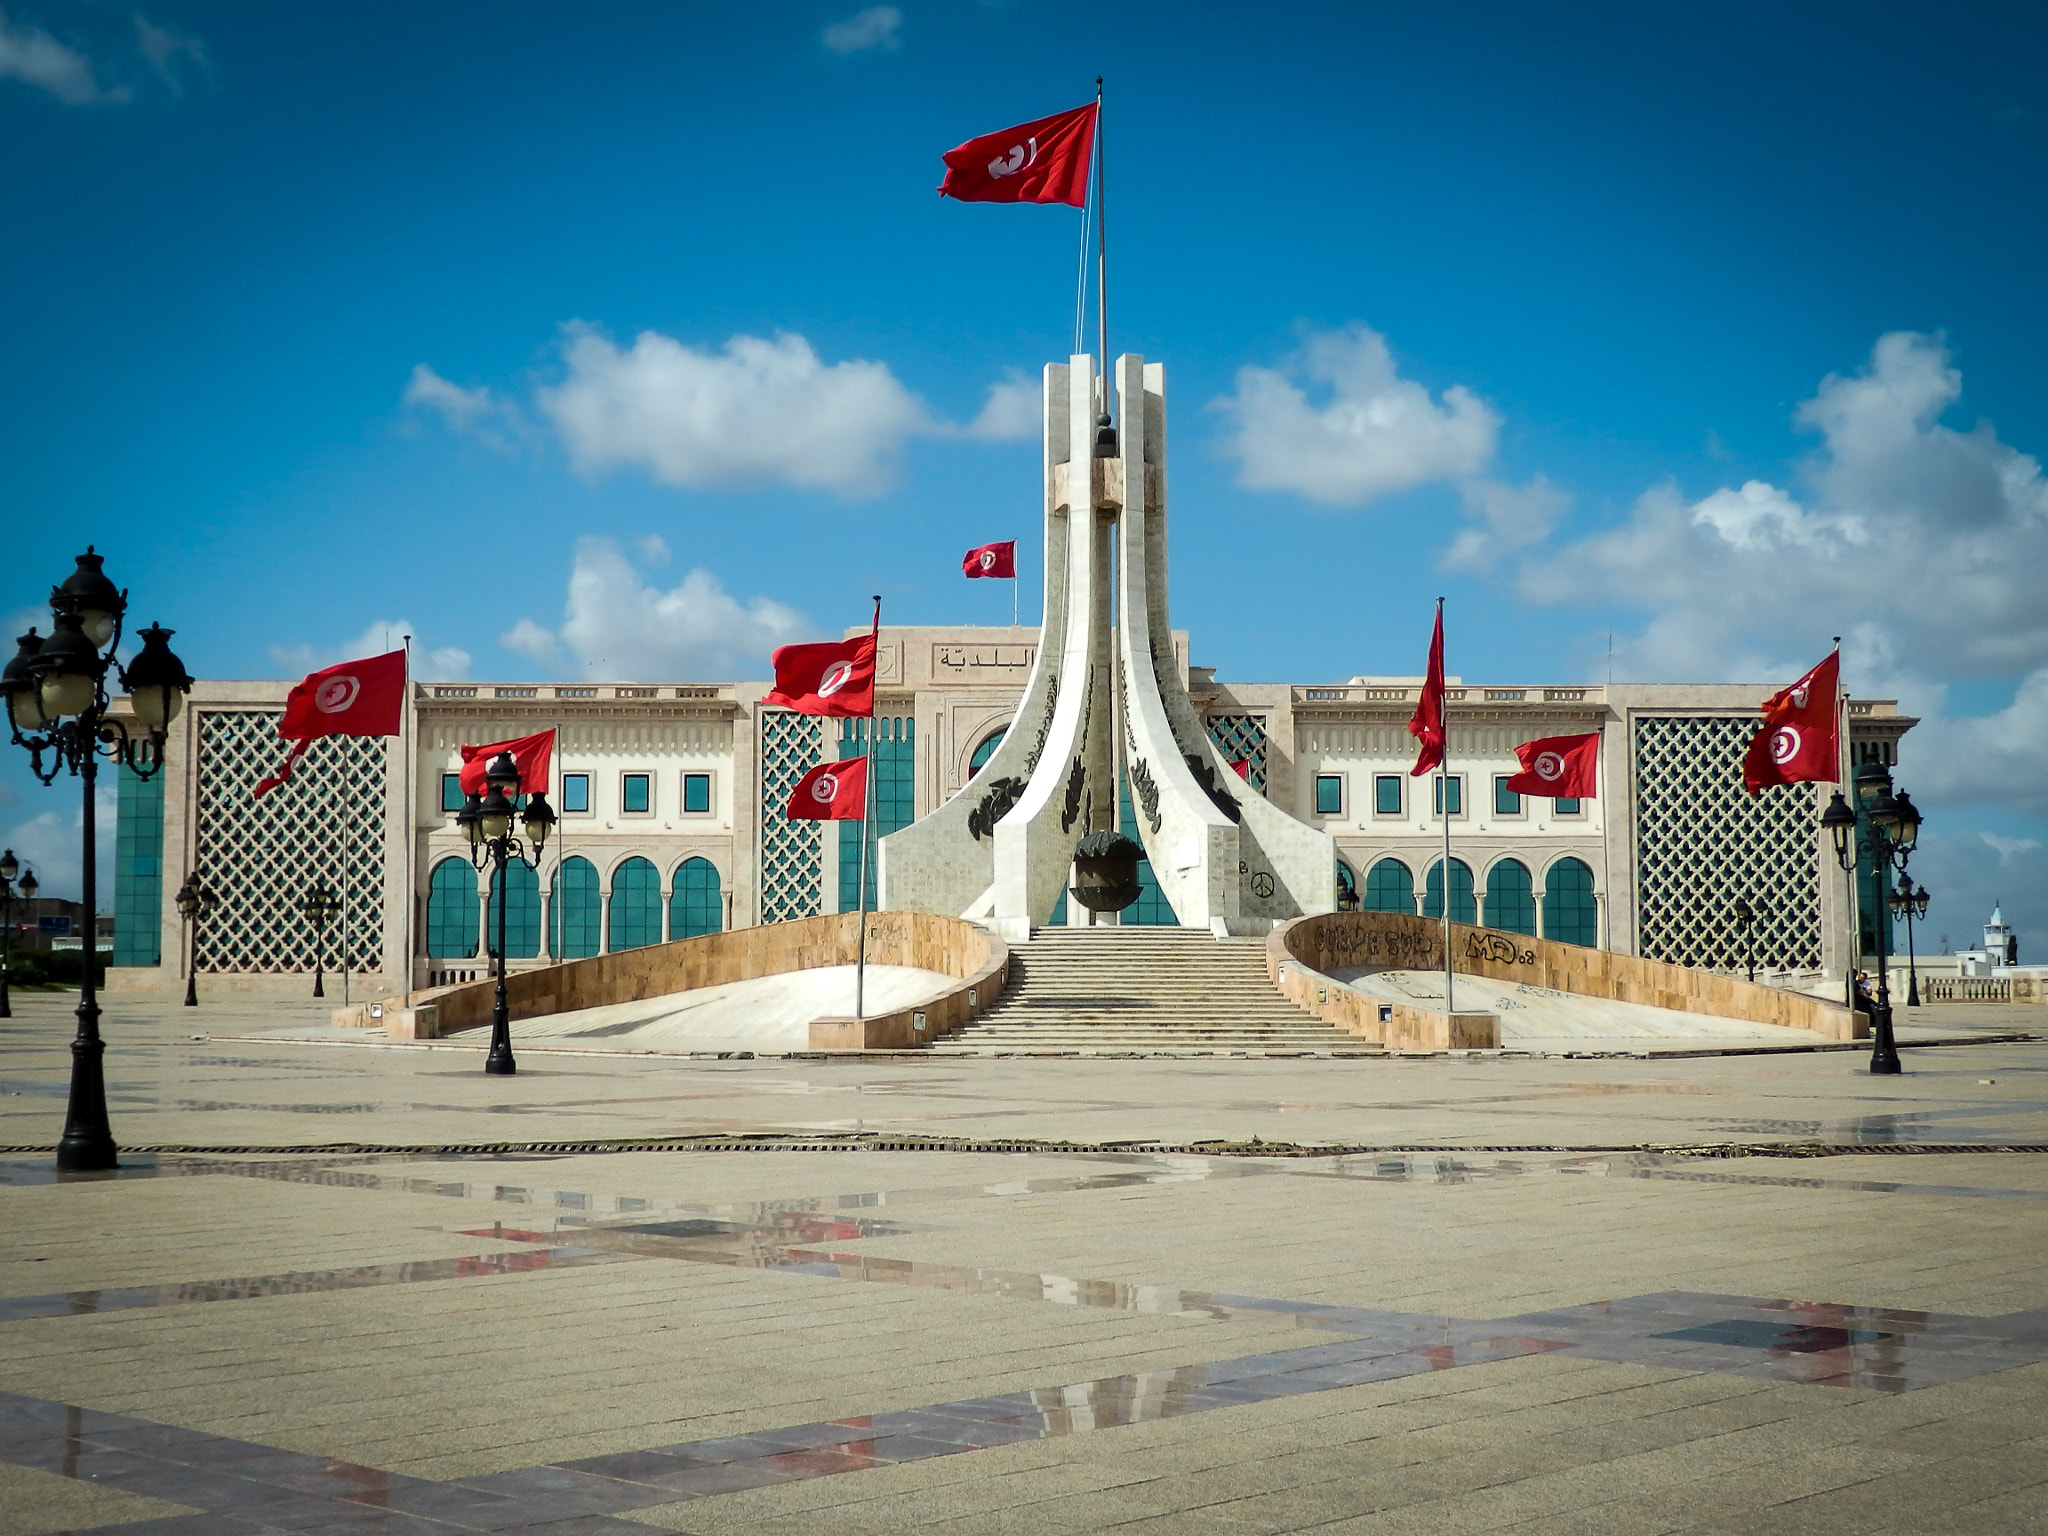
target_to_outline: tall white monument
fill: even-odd
[[[1127,354],[1115,366],[1115,423],[1102,410],[1094,359],[1084,354],[1045,368],[1045,596],[1039,648],[1015,720],[986,765],[955,798],[879,843],[880,907],[967,916],[1017,940],[1049,920],[1064,887],[1076,844],[1091,831],[1116,829],[1119,772],[1128,776],[1138,839],[1181,925],[1218,931],[1335,908],[1334,840],[1271,804],[1236,775],[1211,742],[1176,668],[1168,616],[1164,367]]]

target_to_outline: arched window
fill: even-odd
[[[601,916],[597,871],[588,860],[574,855],[562,861],[553,879],[550,907],[551,954],[558,959],[577,959],[595,956],[599,951]]]
[[[440,861],[431,872],[427,930],[427,954],[434,958],[468,958],[477,955],[479,934],[477,899],[477,872],[465,857],[448,857]]]
[[[1531,874],[1526,865],[1513,858],[1499,860],[1489,871],[1486,890],[1486,919],[1488,926],[1532,937],[1536,935],[1536,908]]]
[[[975,749],[969,760],[968,771],[969,780],[975,776],[992,756],[1007,732],[1007,726],[988,735]]]
[[[537,871],[522,860],[507,860],[506,869],[505,908],[502,952],[508,958],[533,958],[540,953],[541,909]],[[486,930],[494,949],[501,941],[495,871],[492,876]]]
[[[1377,861],[1369,871],[1362,905],[1365,910],[1398,912],[1414,915],[1416,910],[1412,872],[1402,861],[1389,857]]]
[[[1564,857],[1553,864],[1547,872],[1543,905],[1543,938],[1592,948],[1598,944],[1598,910],[1592,871],[1584,862],[1574,857]]]
[[[1338,905],[1340,910],[1351,910],[1357,907],[1357,886],[1354,871],[1341,859],[1336,862],[1336,876],[1338,896]]]
[[[715,866],[701,857],[693,857],[683,862],[675,871],[669,910],[669,938],[673,940],[721,932],[725,923],[719,874]]]
[[[1476,925],[1477,911],[1472,870],[1464,861],[1453,858],[1452,864],[1450,916],[1452,921]],[[1442,863],[1440,858],[1428,871],[1423,913],[1425,917],[1441,918],[1443,914]]]
[[[609,951],[618,952],[661,942],[661,924],[660,879],[655,866],[644,858],[635,856],[624,861],[613,873],[609,912]]]

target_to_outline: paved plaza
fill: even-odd
[[[1871,1078],[1861,1050],[1681,1058],[855,1059],[649,1057],[522,1047],[519,1077],[485,1078],[478,1047],[276,1042],[264,1032],[323,1018],[312,1006],[210,1001],[197,1011],[111,998],[107,1061],[114,1134],[129,1151],[120,1174],[56,1180],[45,1152],[62,1124],[70,999],[31,993],[1,1029],[0,1180],[0,1536],[61,1531],[207,1536],[270,1532],[1134,1533],[2018,1532],[2048,1527],[2048,1154],[2048,1109],[2048,1047],[2029,1041],[1906,1047],[1906,1076]],[[2040,1010],[1953,1007],[1913,1021],[1963,1039],[2029,1031]],[[695,1150],[481,1152],[477,1149],[651,1139]],[[1382,1149],[1332,1156],[1236,1155],[1252,1142]],[[1841,1156],[1707,1156],[1729,1147],[1871,1148]],[[1073,1144],[1029,1153],[943,1149],[1029,1141]]]

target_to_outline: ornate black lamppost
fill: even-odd
[[[30,752],[35,775],[47,786],[65,769],[82,781],[81,897],[86,933],[66,1124],[56,1154],[60,1170],[105,1170],[118,1165],[106,1109],[95,973],[97,962],[95,788],[100,755],[126,766],[141,779],[160,771],[167,726],[178,714],[193,680],[166,644],[173,632],[154,625],[139,632],[143,647],[125,668],[115,658],[128,596],[103,574],[101,557],[89,546],[72,575],[51,593],[52,632],[44,638],[31,628],[0,676],[14,742]],[[111,713],[106,684],[110,669],[128,693],[140,737]]]
[[[1917,886],[1902,870],[1897,886],[1886,898],[1893,915],[1905,919],[1909,948],[1909,986],[1908,1007],[1920,1007],[1917,985],[1917,970],[1913,929],[1915,922],[1924,917],[1931,898],[1925,886]]]
[[[16,899],[33,902],[38,885],[32,870],[23,872],[11,848],[0,852],[0,1018],[12,1017],[9,991],[12,937],[16,925],[13,910]]]
[[[1920,816],[1905,792],[1893,793],[1890,772],[1882,763],[1872,761],[1857,768],[1852,787],[1871,831],[1866,843],[1881,893],[1888,873],[1895,870],[1903,877],[1920,827]],[[1873,1048],[1869,1071],[1879,1074],[1895,1074],[1903,1071],[1894,1038],[1892,1013],[1888,988],[1888,944],[1881,914],[1873,914],[1878,963],[1878,988],[1873,1011]],[[1831,834],[1838,862],[1845,871],[1854,871],[1858,859],[1857,816],[1837,790],[1820,822]]]
[[[328,889],[322,880],[316,879],[308,891],[300,910],[313,927],[314,937],[316,978],[312,996],[318,998],[324,997],[324,931],[327,923],[340,914],[341,904],[336,895]]]
[[[524,843],[511,833],[515,810],[512,797],[520,783],[520,771],[510,753],[499,753],[486,767],[487,792],[483,795],[469,794],[453,819],[468,837],[474,868],[492,868],[497,892],[497,945],[486,949],[495,963],[496,984],[491,1042],[484,1067],[488,1074],[511,1075],[517,1071],[509,1034],[509,1010],[506,988],[506,906],[508,861],[516,860],[535,869],[556,817],[542,792],[533,792],[518,815],[527,837]]]
[[[211,916],[217,904],[216,894],[201,882],[196,872],[190,872],[174,899],[174,905],[187,927],[187,962],[188,984],[183,1006],[197,1007],[196,984],[197,944],[200,920]]]
[[[1733,907],[1731,915],[1743,939],[1748,982],[1754,983],[1755,975],[1753,947],[1753,929],[1757,915],[1744,898],[1738,898]]]

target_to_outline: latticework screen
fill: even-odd
[[[1745,942],[1731,912],[1741,899],[1757,914],[1751,943],[1758,968],[1810,970],[1822,963],[1817,816],[1813,785],[1770,788],[1752,799],[1741,783],[1744,755],[1760,723],[1752,717],[1651,717],[1635,721],[1639,921],[1639,951],[1645,958],[1729,971],[1745,964]]]
[[[215,912],[199,926],[197,970],[213,972],[309,972],[314,968],[315,930],[300,908],[316,878],[343,899],[347,917],[329,923],[322,941],[322,964],[338,970],[345,931],[348,967],[358,973],[383,969],[385,745],[383,738],[327,737],[310,743],[288,782],[257,801],[252,790],[283,760],[278,711],[203,711],[198,722],[197,868],[220,902]]]
[[[1211,715],[1205,722],[1210,737],[1227,761],[1249,761],[1247,781],[1253,788],[1264,792],[1266,781],[1268,739],[1263,716],[1243,714]]]
[[[791,822],[784,813],[797,781],[821,761],[822,719],[780,710],[761,713],[760,870],[761,921],[767,924],[822,914],[822,822],[815,821]]]

